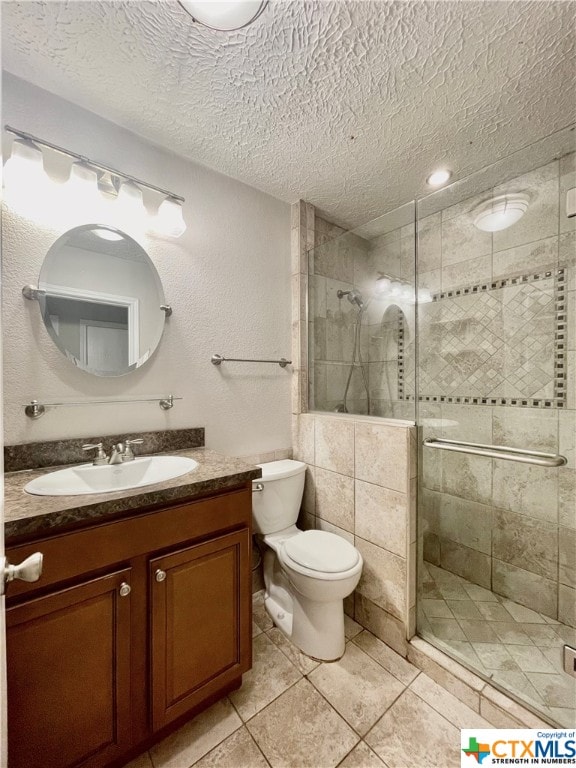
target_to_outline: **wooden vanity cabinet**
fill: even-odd
[[[251,490],[248,486],[236,491],[26,543],[6,550],[11,562],[18,562],[36,550],[44,553],[44,575],[37,584],[11,583],[7,600],[8,727],[10,768],[100,768],[119,765],[140,748],[145,748],[206,705],[241,683],[241,675],[251,667]]]

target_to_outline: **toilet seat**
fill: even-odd
[[[323,531],[311,530],[300,533],[285,540],[281,547],[281,557],[285,564],[300,573],[323,578],[337,578],[355,568],[361,560],[359,553],[351,544],[338,535]]]

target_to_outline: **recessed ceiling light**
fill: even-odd
[[[451,171],[445,169],[441,169],[434,172],[426,178],[426,182],[429,186],[438,187],[444,185],[450,178],[452,174]]]

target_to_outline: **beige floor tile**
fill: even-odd
[[[440,618],[429,619],[432,630],[437,637],[444,640],[456,640],[465,641],[467,638],[459,624],[455,619]]]
[[[345,614],[344,618],[345,636],[348,640],[353,638],[363,631],[363,627],[355,621],[348,616]]]
[[[407,686],[419,673],[419,669],[405,659],[394,651],[387,645],[366,630],[355,637],[353,641],[357,645],[402,683]]]
[[[338,768],[387,768],[382,761],[368,746],[365,742],[360,742],[347,756],[339,765]]]
[[[544,706],[542,698],[536,690],[524,672],[520,671],[495,670],[492,678],[494,682],[504,686],[506,690],[514,691],[527,701],[531,702],[535,706],[542,707]]]
[[[497,596],[489,590],[477,585],[466,583],[463,587],[473,601],[478,602],[498,602]]]
[[[343,657],[338,662],[321,665],[308,676],[309,680],[329,702],[360,735],[364,735],[402,692],[405,686],[396,679],[354,643],[348,643]]]
[[[241,726],[242,722],[228,699],[222,699],[171,735],[158,744],[151,748],[150,753],[154,768],[180,768],[190,766],[216,746]]]
[[[446,618],[450,619],[454,618],[453,614],[445,600],[431,599],[425,599],[422,600],[422,608],[425,614],[429,619],[436,618]]]
[[[268,768],[268,763],[245,727],[241,727],[206,755],[194,764],[194,768]]]
[[[497,642],[498,638],[492,630],[488,622],[484,621],[460,620],[460,625],[466,637],[464,638],[472,642]]]
[[[257,636],[262,633],[263,630],[253,621],[252,624],[252,636],[253,638]]]
[[[457,619],[476,620],[482,620],[483,617],[475,603],[469,599],[465,600],[447,600],[446,602],[452,613]]]
[[[301,678],[301,673],[289,660],[284,653],[277,648],[265,632],[253,640],[253,668],[243,676],[243,683],[241,688],[230,694],[230,699],[244,721],[248,720],[288,688]]]
[[[512,657],[516,662],[519,668],[525,672],[530,672],[553,673],[556,671],[547,659],[537,647],[533,646],[507,645],[506,647]]]
[[[304,654],[295,646],[289,640],[278,628],[274,627],[266,633],[272,641],[287,657],[292,663],[303,675],[307,675],[317,667],[321,663]]]
[[[503,600],[503,604],[504,606],[512,616],[515,621],[523,623],[538,623],[545,624],[547,623],[543,615],[524,606],[508,600]]]
[[[493,622],[508,622],[512,621],[512,616],[501,603],[490,602],[486,601],[487,602],[477,602],[477,607],[484,619]]]
[[[306,679],[302,679],[247,723],[247,727],[273,768],[334,768],[346,756],[360,739],[356,734]]]
[[[549,710],[553,719],[562,726],[573,728],[576,721],[576,709],[571,709],[550,707]]]
[[[252,602],[253,614],[253,622],[259,627],[262,632],[273,627],[273,623],[264,606],[264,591],[259,592],[254,594]]]
[[[559,647],[564,645],[564,640],[560,637],[552,626],[539,624],[522,624],[521,627],[524,633],[529,636],[532,642],[539,647]]]
[[[483,666],[490,671],[495,670],[518,671],[519,667],[508,651],[505,645],[501,643],[471,643]]]
[[[460,731],[444,718],[424,701],[408,689],[384,715],[364,739],[390,768],[407,768],[425,766],[429,768],[450,768],[460,765]]]
[[[547,674],[527,672],[527,677],[539,693],[547,706],[566,708],[576,708],[576,681],[565,674]]]
[[[526,633],[522,629],[522,625],[515,622],[495,622],[490,624],[491,629],[496,635],[500,641],[506,644],[525,645],[529,645],[531,641]]]
[[[122,768],[153,768],[153,764],[148,752],[144,752],[125,766]]]
[[[491,728],[490,724],[476,712],[471,709],[429,677],[425,673],[421,673],[410,685],[409,690],[416,694],[457,728]]]

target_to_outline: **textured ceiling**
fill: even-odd
[[[7,70],[177,152],[291,203],[302,196],[338,223],[356,226],[427,190],[422,179],[436,166],[449,165],[457,179],[574,121],[576,3],[473,0],[442,1],[272,2],[254,26],[225,35],[197,26],[176,2],[4,2],[2,6],[3,64]]]

